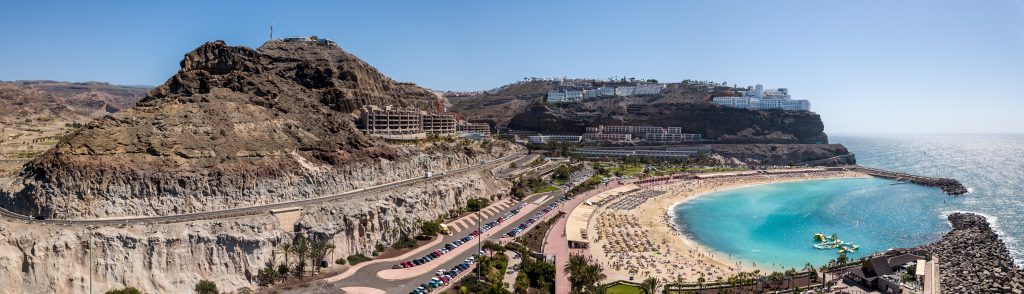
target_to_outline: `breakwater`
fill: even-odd
[[[953,227],[952,231],[944,235],[940,241],[919,247],[939,257],[941,289],[947,293],[1024,293],[1024,272],[1015,265],[1005,245],[983,216],[971,213],[952,213],[948,218]]]
[[[967,188],[961,184],[958,180],[946,178],[940,178],[921,176],[866,167],[856,166],[850,169],[877,177],[909,182],[921,185],[940,188],[944,193],[951,195],[961,195],[968,192]]]

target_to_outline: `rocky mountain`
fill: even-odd
[[[467,97],[449,98],[453,110],[472,120],[487,121],[500,127],[556,134],[581,134],[587,126],[629,124],[634,125],[679,126],[686,132],[703,134],[705,138],[727,143],[829,143],[819,114],[814,113],[774,110],[749,110],[718,107],[709,103],[712,96],[733,95],[735,90],[729,87],[712,87],[671,82],[660,94],[642,97],[607,97],[571,104],[544,104],[544,98],[547,92],[557,87],[556,82],[534,81],[515,84],[503,87],[499,91]]]
[[[11,122],[38,118],[61,119],[72,121],[87,120],[131,107],[137,101],[146,95],[150,88],[145,86],[123,86],[97,82],[84,82],[78,83],[47,81],[15,81],[11,82],[0,82],[0,121]]]
[[[62,139],[52,148],[25,165],[18,178],[2,197],[5,208],[19,213],[58,218],[100,217],[139,215],[162,215],[214,210],[329,195],[351,189],[419,176],[426,170],[443,171],[516,152],[517,148],[501,143],[436,142],[392,145],[362,134],[356,127],[357,110],[364,105],[393,105],[433,111],[435,97],[430,91],[412,84],[395,82],[353,55],[330,43],[271,41],[256,49],[226,45],[219,41],[204,44],[184,56],[179,72],[139,101],[135,107],[95,120]]]

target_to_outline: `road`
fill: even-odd
[[[407,293],[421,284],[427,282],[437,269],[450,269],[477,252],[477,247],[484,241],[488,240],[497,242],[505,233],[540,211],[561,197],[562,192],[555,192],[533,195],[520,202],[514,203],[496,213],[490,214],[482,220],[481,224],[492,221],[501,216],[522,203],[537,203],[526,207],[515,216],[523,216],[511,222],[504,222],[502,229],[493,229],[487,233],[496,230],[496,234],[485,238],[475,238],[463,246],[474,246],[469,250],[459,253],[446,262],[431,262],[421,266],[431,267],[427,273],[411,278],[391,281],[380,278],[378,272],[391,269],[397,263],[387,262],[364,267],[347,278],[332,284],[333,287],[339,289],[348,287],[369,286],[382,290],[387,293]],[[439,246],[424,248],[418,248],[411,259],[420,257],[440,246],[463,237],[475,229],[475,225],[455,232],[450,236],[445,237]],[[462,273],[459,278],[465,277],[469,273]]]
[[[0,216],[32,223],[37,223],[63,225],[87,225],[106,226],[134,224],[168,223],[225,218],[267,213],[271,210],[302,206],[341,200],[349,200],[355,197],[373,196],[380,192],[389,190],[403,186],[416,184],[473,171],[495,168],[498,165],[504,164],[514,159],[521,159],[519,154],[508,156],[472,166],[461,168],[428,178],[419,177],[341,193],[328,196],[269,204],[223,210],[163,216],[148,216],[117,219],[48,220],[37,220],[29,216],[19,214],[0,208]]]

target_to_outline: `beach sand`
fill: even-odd
[[[740,271],[765,270],[766,267],[756,267],[750,263],[743,264],[702,245],[679,232],[674,226],[671,213],[673,207],[709,193],[755,185],[819,179],[862,178],[870,176],[854,172],[830,171],[780,175],[761,175],[693,180],[679,180],[666,184],[646,186],[641,192],[636,192],[608,202],[597,211],[588,226],[588,234],[596,239],[589,247],[590,255],[605,267],[606,280],[626,280],[641,281],[649,277],[655,277],[667,283],[679,281],[696,282],[703,272],[706,283],[720,278],[724,279]],[[661,195],[646,199],[642,196],[644,191],[665,191]],[[632,205],[616,205],[616,202],[639,203]],[[627,199],[637,196],[641,199]]]

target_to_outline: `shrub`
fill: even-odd
[[[197,294],[220,294],[215,283],[211,281],[203,279],[205,280],[201,280],[195,285],[194,290]]]
[[[339,265],[343,265],[346,264],[346,260],[344,258],[340,258],[336,260],[335,259],[335,263]]]
[[[109,290],[104,293],[106,294],[142,294],[142,292],[136,288],[132,287],[125,287],[127,288],[119,289]]]
[[[402,235],[402,236],[392,247],[395,249],[412,248],[416,247],[417,243],[414,239],[410,238],[406,235]]]
[[[347,257],[348,264],[355,265],[359,263],[371,260],[371,258],[364,256],[366,255],[360,254],[354,254],[356,255],[351,255]]]

